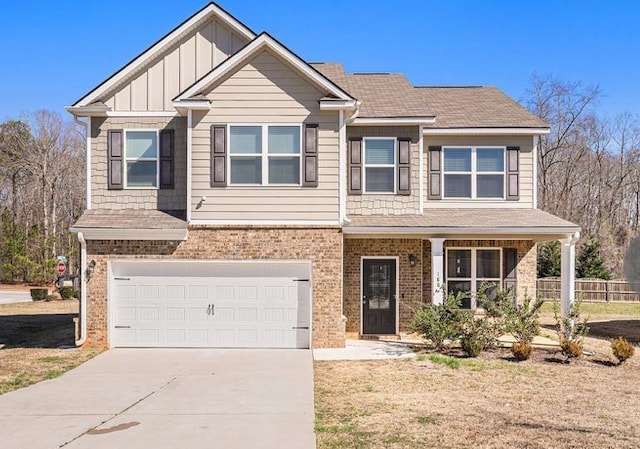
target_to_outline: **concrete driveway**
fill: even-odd
[[[0,290],[0,304],[5,304],[23,302],[31,302],[32,300],[31,296],[29,291]]]
[[[0,439],[2,447],[12,448],[47,449],[62,447],[66,449],[160,448],[294,448],[298,449],[315,448],[312,352],[303,350],[280,350],[119,349],[106,352],[59,378],[0,396]]]

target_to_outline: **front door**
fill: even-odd
[[[396,334],[396,259],[363,259],[362,292],[363,334]]]

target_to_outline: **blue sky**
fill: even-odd
[[[622,111],[640,114],[640,34],[637,29],[640,16],[640,1],[608,1],[404,0],[324,0],[320,1],[258,0],[220,0],[220,5],[256,32],[267,31],[307,61],[341,61],[349,72],[403,72],[416,85],[495,85],[517,99],[522,99],[532,73],[551,74],[568,81],[599,84],[604,93],[600,106],[603,115],[611,117]],[[22,113],[44,108],[61,111],[208,2],[200,0],[119,0],[101,1],[41,0],[21,1],[4,0],[0,14],[0,46],[3,50],[3,63],[0,67],[0,120],[17,117]]]

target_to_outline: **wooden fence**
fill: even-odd
[[[575,284],[575,289],[576,297],[587,302],[607,302],[614,301],[627,302],[640,301],[640,295],[636,292],[640,290],[640,282],[629,282],[625,280],[612,280],[608,281],[599,279],[576,279]],[[537,280],[537,294],[542,298],[546,300],[560,299],[561,283],[560,278],[541,278]]]

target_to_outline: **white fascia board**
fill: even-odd
[[[338,226],[341,224],[339,220],[299,220],[295,219],[287,220],[271,220],[267,219],[261,220],[222,220],[200,219],[192,219],[188,222],[190,226],[266,226],[264,225],[273,226]]]
[[[462,235],[488,235],[496,237],[500,237],[506,235],[513,236],[520,235],[522,238],[549,235],[573,235],[581,229],[578,227],[497,227],[492,228],[488,227],[465,228],[445,227],[402,227],[386,226],[358,227],[350,226],[343,228],[343,234],[347,235],[370,234],[390,235],[421,234],[432,236],[447,236],[458,237]]]
[[[207,111],[211,109],[211,102],[208,100],[175,100],[171,103],[182,116],[186,116],[188,112],[196,110],[201,111]]]
[[[384,118],[370,118],[356,117],[348,124],[351,126],[355,126],[398,125],[398,126],[405,125],[418,125],[431,124],[435,123],[435,117],[431,116],[427,116],[423,117],[406,117]]]
[[[549,134],[550,130],[549,128],[423,128],[423,134],[440,135],[540,135]]]
[[[103,228],[75,228],[73,227],[69,230],[74,233],[81,232],[86,240],[142,240],[183,241],[187,239],[188,229],[125,229]]]
[[[162,51],[172,42],[195,26],[213,16],[219,18],[234,30],[248,39],[255,39],[255,33],[225,11],[213,3],[210,3],[201,10],[188,19],[117,72],[74,104],[74,106],[85,106],[93,102],[110,89],[124,79],[141,65],[148,61]]]
[[[65,108],[68,112],[77,117],[174,117],[180,115],[176,110],[170,111],[115,111],[101,107],[96,107],[88,106],[86,107],[67,107]]]
[[[357,108],[357,100],[346,100],[340,99],[338,100],[320,100],[320,110],[327,111],[332,111],[343,110],[348,109],[348,110]]]
[[[110,107],[106,106],[101,106],[89,105],[87,106],[66,106],[65,110],[71,114],[76,117],[88,117],[92,116],[97,117],[104,117],[108,116]]]
[[[305,75],[316,84],[338,98],[345,100],[354,100],[348,94],[338,87],[296,55],[287,49],[266,33],[262,33],[256,38],[232,56],[227,59],[210,72],[177,96],[174,100],[182,100],[191,97],[250,58],[255,54],[265,48],[268,48]]]

